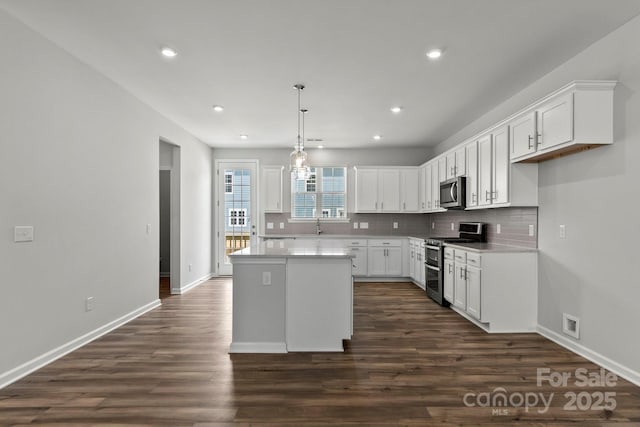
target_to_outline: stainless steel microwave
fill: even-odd
[[[453,209],[465,209],[466,205],[466,177],[458,177],[447,180],[440,183],[440,205],[442,208]]]

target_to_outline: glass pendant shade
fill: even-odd
[[[292,174],[295,178],[299,180],[304,179],[308,179],[310,175],[310,168],[308,164],[307,158],[307,154],[302,147],[291,152],[290,157],[290,170]]]

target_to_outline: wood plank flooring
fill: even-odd
[[[134,425],[207,426],[247,425],[319,425],[414,426],[485,425],[578,426],[640,425],[640,389],[620,378],[614,387],[577,387],[571,379],[567,387],[536,386],[536,368],[549,368],[554,372],[574,373],[580,367],[596,373],[599,367],[535,334],[488,335],[448,309],[436,305],[420,290],[409,283],[355,283],[355,334],[344,353],[297,353],[282,355],[228,355],[231,332],[231,280],[215,278],[184,295],[165,298],[162,306],[0,391],[0,425],[29,425],[40,424],[74,426],[107,424]],[[474,403],[481,393],[497,393],[501,388],[516,403],[528,393],[554,394],[549,410],[541,414],[542,404],[527,410],[519,405],[469,407],[463,400]],[[617,406],[614,410],[564,410],[567,392],[581,393],[614,392]]]

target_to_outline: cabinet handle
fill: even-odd
[[[497,199],[498,197],[498,192],[497,190],[493,192],[492,193],[492,200]]]
[[[429,201],[428,204],[428,209],[432,208],[431,207],[431,201]]]
[[[422,203],[422,209],[426,208],[425,207],[425,203],[423,201]]]
[[[452,264],[448,264],[448,268],[449,266],[448,271],[450,275],[452,272]]]
[[[477,195],[474,193],[472,193],[472,203],[476,203],[476,201]]]
[[[385,203],[381,202],[381,207],[382,211],[384,208],[384,204]]]
[[[487,190],[485,196],[485,201],[490,201],[491,199],[491,192]]]
[[[532,135],[528,135],[528,147],[529,149],[533,149],[532,143],[533,139],[533,136]]]
[[[279,209],[279,205],[280,205],[279,201],[277,201],[276,204],[277,209]]]
[[[464,278],[463,277],[463,270],[464,269],[460,268],[460,279]]]
[[[375,208],[377,211],[377,207],[378,203],[376,200],[375,204]]]
[[[542,134],[538,133],[537,136],[537,145],[542,145],[543,143],[542,138]]]
[[[406,202],[403,202],[403,210],[406,210]]]

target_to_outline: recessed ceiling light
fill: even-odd
[[[170,47],[163,47],[161,50],[161,54],[164,56],[168,58],[172,58],[176,56],[177,56],[177,51],[174,49]]]
[[[322,149],[325,147],[322,145],[318,145],[317,147],[318,149]]]
[[[442,54],[442,50],[438,49],[431,49],[433,50],[429,50],[426,54],[427,57],[431,59],[436,59],[440,58]]]
[[[248,139],[248,135],[244,134],[242,134],[241,133],[240,138],[244,140]]]
[[[391,112],[396,113],[396,114],[401,112],[402,111],[402,107],[399,106],[395,106],[391,108]]]
[[[220,112],[224,111],[224,107],[220,105],[215,105],[214,104],[213,109],[216,112]]]
[[[373,139],[377,141],[382,139],[382,136],[380,135],[375,135],[374,134]]]

